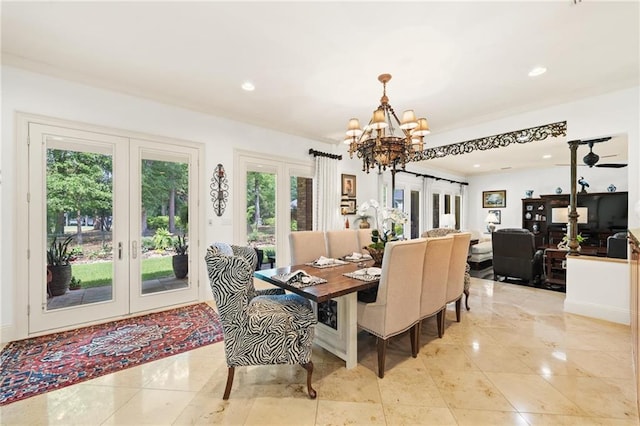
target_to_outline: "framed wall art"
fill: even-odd
[[[356,191],[356,175],[341,174],[341,192],[344,196],[345,194],[350,198],[355,198],[357,194]]]
[[[483,208],[506,208],[506,190],[495,190],[493,191],[483,191]]]
[[[496,216],[497,220],[498,221],[493,224],[501,224],[501,210],[488,210],[489,215],[490,214],[492,213]]]

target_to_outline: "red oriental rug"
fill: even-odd
[[[111,373],[217,342],[223,340],[223,334],[217,313],[205,303],[193,305],[137,317],[9,343],[0,353],[0,406]]]

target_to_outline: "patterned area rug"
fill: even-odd
[[[138,317],[14,342],[7,345],[0,354],[0,406],[84,381],[220,341],[224,338],[217,313],[205,303],[193,305]]]

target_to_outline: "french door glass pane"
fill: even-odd
[[[183,242],[188,243],[188,182],[189,170],[188,163],[142,159],[141,166],[141,228],[142,232],[140,249],[141,265],[142,294],[154,293],[188,287],[188,253],[179,250]]]
[[[246,202],[247,208],[247,236],[248,242],[258,249],[263,251],[263,262],[267,262],[271,263],[275,262],[276,208],[276,174],[250,171],[247,174]]]
[[[419,238],[420,221],[419,217],[420,207],[419,205],[420,195],[419,191],[411,191],[411,210],[410,214],[411,234],[411,238]]]
[[[113,203],[113,160],[110,154],[65,149],[64,144],[59,142],[55,148],[46,148],[46,194],[47,206],[46,219],[47,263],[47,309],[50,310],[111,300],[113,292],[113,250],[112,237]]]
[[[313,224],[313,179],[309,178],[292,176],[290,180],[291,195],[290,199],[291,213],[291,220],[290,231],[303,231],[312,230]]]

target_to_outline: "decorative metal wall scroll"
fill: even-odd
[[[217,216],[221,216],[224,212],[228,198],[229,192],[228,180],[224,168],[222,164],[218,164],[214,171],[210,186],[211,190],[210,193],[213,204],[214,210]]]
[[[444,157],[450,155],[459,155],[479,150],[483,151],[507,146],[515,143],[522,144],[536,141],[540,141],[550,137],[566,136],[567,127],[566,121],[562,121],[531,128],[500,134],[453,144],[430,148],[413,154],[412,161],[418,161]]]

